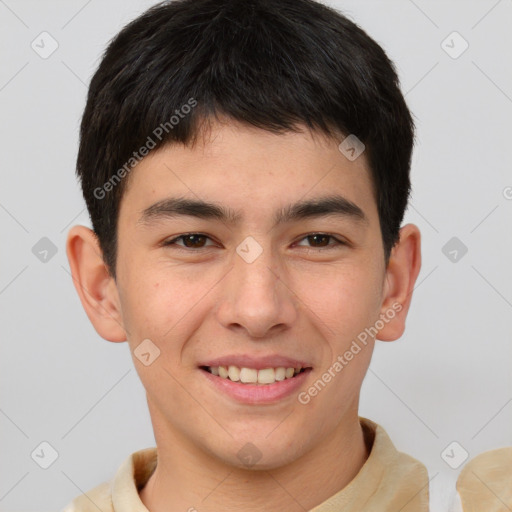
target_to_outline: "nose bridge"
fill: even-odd
[[[270,329],[278,325],[290,324],[295,317],[294,308],[286,289],[280,283],[280,262],[269,244],[258,242],[254,237],[247,237],[236,249],[236,254],[233,255],[233,267],[229,275],[230,283],[226,290],[228,292],[222,299],[222,303],[219,309],[219,319],[225,327],[236,324],[244,328],[253,337],[264,337]]]
[[[259,242],[250,235],[240,243],[236,249],[236,254],[234,257],[234,277],[239,288],[238,292],[245,294],[249,292],[249,297],[255,300],[265,299],[266,300],[274,300],[277,277],[276,278],[278,264],[269,243],[265,244]]]

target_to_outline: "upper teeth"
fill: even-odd
[[[238,381],[244,383],[270,384],[277,381],[281,381],[287,378],[291,378],[296,374],[300,372],[301,367],[296,368],[292,367],[287,368],[283,367],[259,369],[261,370],[243,367],[241,368],[231,365],[229,366],[208,367],[208,370],[214,375],[224,378],[228,378],[233,381]]]

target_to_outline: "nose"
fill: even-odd
[[[234,254],[233,267],[226,277],[227,281],[222,293],[217,311],[218,320],[226,328],[233,330],[245,331],[246,335],[252,338],[267,338],[289,328],[298,316],[293,292],[282,279],[284,271],[276,257],[268,247],[264,250],[253,260],[243,257],[238,253]]]

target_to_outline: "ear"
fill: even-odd
[[[419,229],[413,224],[407,224],[401,228],[399,241],[392,250],[386,271],[381,316],[384,326],[378,333],[376,338],[383,341],[392,341],[401,337],[405,329],[405,322],[412,298],[413,289],[421,267],[421,237]]]
[[[127,339],[122,319],[119,297],[115,280],[110,274],[103,260],[102,254],[96,234],[89,228],[77,225],[71,228],[68,234],[66,249],[68,260],[70,265],[73,282],[87,316],[100,336],[108,341],[121,342]]]

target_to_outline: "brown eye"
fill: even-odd
[[[203,235],[193,234],[189,235],[185,235],[182,237],[184,245],[187,247],[192,248],[196,248],[203,247],[205,241],[207,237]]]
[[[313,234],[315,235],[310,235],[307,237],[310,244],[311,244],[316,247],[323,247],[329,245],[329,238],[333,238],[328,235],[322,234]]]
[[[162,246],[175,246],[179,248],[198,249],[208,247],[213,244],[207,245],[206,246],[206,242],[211,239],[204,234],[198,233],[188,233],[190,234],[181,235],[170,240],[163,242]]]
[[[304,246],[303,241],[307,241],[306,246],[312,248],[321,248],[332,249],[346,244],[332,235],[324,233],[314,233],[304,237],[298,245],[300,246]],[[333,244],[328,242],[333,241]]]

